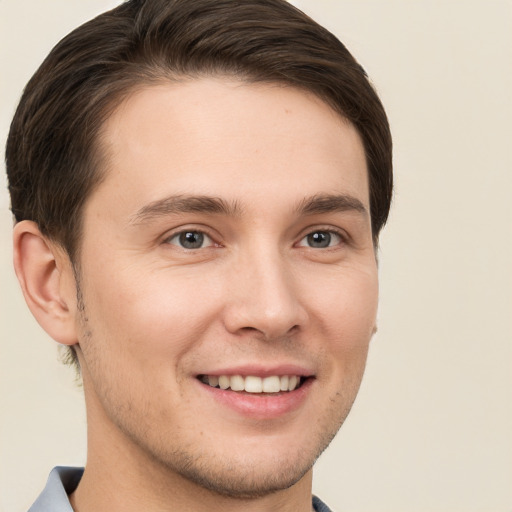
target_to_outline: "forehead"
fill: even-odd
[[[273,84],[255,84],[220,78],[160,84],[141,88],[129,94],[103,126],[100,138],[106,165],[106,177],[96,193],[108,200],[108,193],[123,201],[133,211],[168,194],[213,195],[239,201],[247,197],[279,193],[283,200],[297,194],[313,195],[317,193],[347,193],[357,197],[368,206],[368,189],[366,163],[363,146],[355,128],[325,103],[312,94],[290,87]]]

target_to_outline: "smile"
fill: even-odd
[[[250,393],[276,393],[292,391],[300,387],[304,379],[300,376],[296,375],[287,375],[279,376],[277,375],[264,377],[235,375],[222,375],[218,376],[212,375],[201,375],[197,378],[202,382],[212,387],[224,390],[230,389],[234,391]]]

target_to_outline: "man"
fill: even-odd
[[[378,291],[376,253],[379,232],[387,218],[391,197],[391,140],[385,113],[362,68],[335,37],[283,0],[131,0],[75,30],[56,46],[27,86],[15,116],[7,144],[6,158],[13,212],[15,267],[26,301],[39,323],[58,342],[66,346],[83,379],[88,421],[88,455],[85,469],[56,468],[31,511],[183,510],[326,511],[328,507],[311,495],[312,466],[345,420],[357,393],[375,323]]]

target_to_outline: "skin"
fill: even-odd
[[[145,509],[149,511],[311,510],[311,466],[344,422],[359,388],[375,323],[378,294],[377,268],[370,224],[367,172],[363,147],[355,129],[318,98],[286,86],[249,84],[219,77],[145,87],[132,93],[106,122],[101,135],[107,175],[86,203],[79,266],[79,302],[73,269],[65,254],[39,234],[31,223],[20,223],[15,230],[16,267],[29,304],[42,325],[61,343],[76,344],[83,377],[88,423],[88,459],[84,477],[70,501],[77,512]],[[196,376],[248,364],[267,369],[289,363],[307,369],[309,385],[298,406],[278,415],[248,416],[216,399]],[[189,211],[190,196],[214,197],[229,206],[225,211]],[[344,207],[312,208],[301,212],[300,205],[328,194],[350,199]],[[180,247],[180,231],[204,232],[205,245],[192,249]],[[313,232],[332,237],[328,247],[310,246]],[[45,254],[43,263],[32,254]]]

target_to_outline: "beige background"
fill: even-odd
[[[492,0],[296,0],[296,4],[335,32],[368,70],[387,108],[395,138],[396,195],[393,213],[381,243],[381,301],[379,332],[374,340],[360,396],[342,432],[317,465],[315,491],[336,510],[358,512],[442,512],[512,512],[512,2]],[[2,174],[0,194],[0,408],[0,511],[25,511],[42,488],[51,467],[57,464],[83,464],[85,451],[85,423],[81,392],[74,384],[72,372],[58,364],[56,345],[41,331],[26,309],[11,268],[9,203]],[[0,137],[3,147],[13,109],[24,84],[53,45],[72,28],[117,2],[111,0],[0,0]]]

